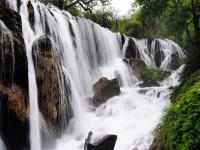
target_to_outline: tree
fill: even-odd
[[[104,5],[110,1],[108,0],[44,0],[44,2],[48,3],[48,2],[52,3],[61,9],[65,8],[66,10],[70,9],[70,8],[78,5],[80,7],[84,10],[86,11],[90,10],[95,6],[99,4]]]

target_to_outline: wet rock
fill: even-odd
[[[57,105],[59,105],[59,100],[61,99],[59,83],[59,75],[55,61],[53,58],[53,55],[51,42],[48,38],[44,37],[42,37],[36,41],[33,45],[33,56],[36,73],[37,84],[38,86],[39,103],[40,109],[47,120],[52,120],[50,121],[56,122],[58,115]]]
[[[28,9],[29,17],[29,21],[32,28],[33,30],[34,28],[35,19],[34,16],[34,9],[32,4],[31,1],[28,1],[27,7]]]
[[[1,121],[0,131],[4,140],[6,146],[10,149],[21,149],[29,147],[29,132],[28,109],[28,69],[26,53],[25,46],[22,34],[22,30],[21,19],[20,15],[16,12],[1,6],[0,7],[0,20],[3,21],[6,27],[6,32],[4,28],[5,33],[0,31],[0,38],[3,39],[2,36],[7,36],[7,40],[0,40],[0,72],[1,70],[0,79],[0,123]]]
[[[181,66],[182,62],[183,61],[179,58],[178,53],[175,53],[171,55],[171,62],[170,69],[172,70],[176,70]]]
[[[146,65],[142,60],[138,59],[130,59],[130,66],[134,75],[139,81],[143,81],[144,79],[144,73]]]
[[[165,146],[163,133],[162,128],[163,128],[162,124],[158,124],[156,128],[153,133],[154,137],[153,143],[151,145],[149,149],[150,150],[167,150],[167,148]]]
[[[0,69],[4,71],[1,75],[1,80],[6,84],[10,84],[14,80],[15,83],[21,86],[25,89],[28,89],[28,67],[26,53],[25,46],[22,34],[22,30],[21,19],[20,15],[14,11],[11,10],[4,7],[0,6],[0,18],[11,32],[13,37],[13,42],[14,54],[12,53],[11,46],[12,48],[11,43],[7,43],[6,41],[0,44],[4,45],[8,45],[6,47],[2,47],[2,52],[1,50],[0,56],[1,62]],[[10,78],[10,75],[11,77],[13,73],[14,77]],[[9,52],[9,53],[6,52],[10,51]],[[2,54],[7,54],[5,55]],[[4,69],[7,68],[6,70]]]
[[[21,87],[15,84],[9,85],[11,86],[6,86],[2,84],[0,84],[0,107],[1,105],[0,112],[0,116],[1,126],[0,126],[3,137],[6,145],[10,147],[11,149],[22,148],[28,147],[29,143],[29,136],[28,131],[29,133],[28,110],[28,103],[27,105],[28,99],[28,94],[26,90],[25,90]]]
[[[61,126],[57,125],[61,122],[62,122],[61,117],[62,114],[65,114],[65,120],[69,120],[72,116],[72,113],[71,108],[66,106],[65,111],[67,112],[63,112],[61,104],[62,95],[61,92],[61,75],[62,73],[58,65],[62,66],[57,62],[57,61],[56,57],[54,55],[53,46],[51,42],[47,36],[41,36],[39,39],[34,42],[33,47],[33,56],[34,64],[36,72],[36,77],[38,89],[38,98],[40,111],[41,111],[45,119],[50,127],[55,127],[55,130],[60,130]],[[70,96],[70,92],[66,91],[64,92],[69,95],[65,96],[66,100]],[[69,89],[68,85],[65,85],[67,86],[62,88]],[[66,104],[69,105],[71,104]]]
[[[104,103],[110,98],[111,98],[120,94],[120,87],[117,79],[116,78],[112,80],[108,80],[108,79],[104,77],[102,78],[96,83],[95,83],[93,87],[95,94],[92,100],[93,105],[97,107],[98,106]]]
[[[22,3],[21,0],[15,0],[17,1],[17,5],[18,13],[20,11],[20,7]]]
[[[87,144],[87,150],[114,150],[115,145],[117,138],[117,136],[115,135],[108,135],[104,137],[102,138],[104,139],[102,139],[98,142],[94,144]]]
[[[133,59],[139,59],[140,57],[140,53],[133,39],[129,38],[127,49],[125,54],[125,58],[128,59],[132,58]]]
[[[162,63],[164,58],[164,54],[162,50],[161,52],[160,50],[156,52],[155,55],[155,59],[156,67],[160,67]]]

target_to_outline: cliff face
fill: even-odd
[[[0,6],[0,16],[1,24],[0,35],[1,39],[0,44],[0,73],[1,71],[0,78],[0,107],[1,105],[0,112],[0,123],[1,121],[0,131],[7,147],[11,149],[18,148],[28,147],[29,143],[29,133],[28,110],[28,68],[27,63],[26,52],[24,42],[22,35],[22,31],[21,18],[19,14],[11,10],[4,7]]]

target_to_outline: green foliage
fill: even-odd
[[[169,72],[165,72],[157,68],[152,68],[148,66],[145,66],[144,73],[143,72],[144,82],[150,84],[154,84],[158,82],[156,81],[161,81],[167,78],[167,76],[168,78],[170,74]]]
[[[86,18],[91,20],[95,22],[103,27],[110,29],[114,26],[115,22],[115,20],[113,16],[113,12],[108,10],[97,10],[91,14],[92,13],[88,12],[83,13],[84,17],[86,17]]]
[[[164,118],[164,125],[163,130],[165,147],[169,150],[195,150],[199,149],[200,145],[200,100],[199,102],[200,96],[200,81],[199,83],[200,75],[200,70],[197,72],[189,78],[187,80],[184,84],[181,84],[176,92],[175,101],[172,106],[168,109],[166,114]]]

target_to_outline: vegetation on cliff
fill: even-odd
[[[200,96],[200,70],[199,70],[194,73],[178,86],[175,88],[171,98],[172,102],[172,104],[168,110],[167,109],[166,114],[163,119],[163,124],[162,128],[160,132],[156,137],[152,145],[151,149],[160,149],[175,150],[173,149],[180,150],[194,150],[199,149],[200,145],[200,119],[199,115],[200,111],[200,100],[199,102]]]

